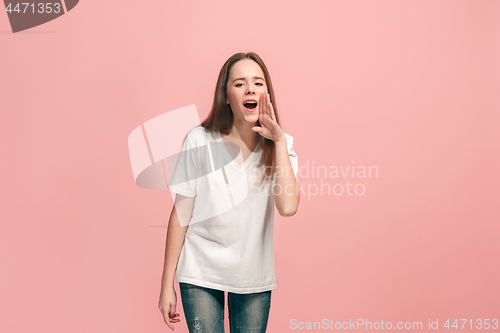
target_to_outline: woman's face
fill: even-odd
[[[264,77],[264,73],[258,64],[254,61],[250,59],[242,59],[234,64],[230,70],[227,85],[227,101],[230,105],[235,121],[243,121],[248,123],[255,124],[259,118],[259,103],[261,95],[267,92],[267,86]]]

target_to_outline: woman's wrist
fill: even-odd
[[[280,144],[284,143],[286,146],[286,136],[283,134],[279,136],[273,140],[275,144]]]

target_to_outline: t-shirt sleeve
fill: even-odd
[[[297,179],[298,179],[297,174],[298,176],[298,158],[296,153],[293,147],[293,138],[291,135],[287,135],[287,147],[290,160],[293,171],[296,178]]]
[[[196,142],[191,132],[185,140],[178,158],[177,163],[171,178],[167,186],[167,188],[176,193],[189,197],[196,197],[197,193],[198,162],[197,157],[199,148],[196,146]]]

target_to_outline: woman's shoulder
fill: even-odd
[[[200,125],[197,126],[190,130],[186,137],[186,140],[192,144],[198,145],[202,145],[209,141],[212,141],[214,134],[213,132],[205,128]]]
[[[289,134],[284,132],[285,138],[286,138],[287,146],[291,146],[293,143],[294,138],[293,136]]]

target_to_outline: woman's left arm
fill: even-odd
[[[285,134],[277,123],[273,107],[268,93],[261,95],[259,106],[259,122],[261,127],[255,126],[253,130],[266,138],[274,141],[276,150],[276,154],[275,158],[276,164],[275,182],[273,190],[276,208],[277,208],[281,216],[293,216],[297,211],[300,198],[300,193],[298,183],[293,170],[290,160],[287,146],[287,142]]]
[[[297,211],[300,198],[300,193],[298,183],[292,168],[288,151],[286,138],[283,133],[283,136],[274,140],[276,151],[276,165],[275,184],[273,190],[275,200],[275,204],[281,216],[293,216]]]

